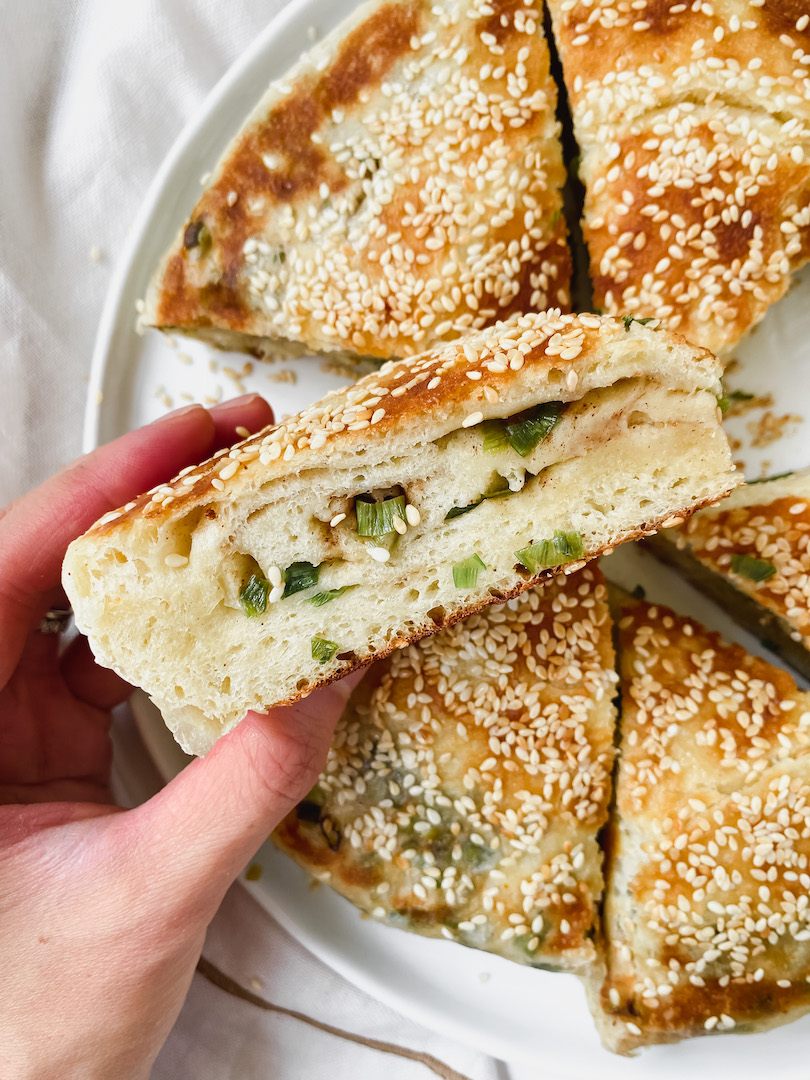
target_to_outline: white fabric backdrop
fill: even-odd
[[[33,486],[80,452],[81,424],[93,338],[110,275],[140,201],[169,146],[220,75],[286,1],[284,0],[0,0],[0,434],[7,464],[0,474],[0,504]],[[359,1046],[233,997],[197,976],[183,1013],[154,1070],[155,1080],[252,1080],[256,1078],[353,1080],[385,1074],[387,1080],[415,1080],[432,1075],[426,1066]],[[296,1009],[352,1032],[429,1053],[472,1080],[518,1080],[520,1073],[411,1023],[349,985],[295,943],[238,886],[232,889],[210,932],[205,954],[224,972],[269,1001]]]

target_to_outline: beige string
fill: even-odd
[[[197,965],[198,972],[213,985],[229,994],[264,1010],[281,1014],[302,1022],[326,1033],[363,1046],[372,1050],[401,1057],[423,1065],[444,1080],[469,1080],[469,1078],[458,1072],[431,1055],[418,1052],[386,1042],[369,1038],[343,1030],[292,1009],[270,1003],[263,998],[245,988],[224,973],[202,955]]]

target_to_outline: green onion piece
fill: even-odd
[[[625,330],[629,331],[630,327],[633,322],[636,322],[642,325],[645,325],[653,321],[654,317],[637,318],[631,315],[625,315],[623,319]]]
[[[764,581],[776,574],[776,567],[771,563],[749,555],[734,553],[731,557],[731,568],[733,572],[756,582]]]
[[[302,562],[292,563],[284,572],[284,588],[283,599],[318,584],[319,568],[308,562]]]
[[[509,445],[509,435],[506,427],[506,423],[501,420],[495,419],[485,421],[480,424],[479,429],[483,436],[483,450],[487,453],[496,453],[506,449]]]
[[[451,520],[465,514],[481,505],[482,502],[486,500],[506,497],[518,493],[511,490],[506,483],[505,479],[498,474],[496,475],[506,486],[497,489],[483,494],[475,502],[462,506],[452,507],[445,516],[445,520]]]
[[[535,542],[515,553],[520,562],[532,573],[536,573],[542,569],[558,566],[584,556],[584,549],[580,533],[574,531],[568,532],[555,530],[553,538]]]
[[[245,875],[246,880],[251,881],[258,881],[262,875],[262,866],[253,862],[246,870]]]
[[[318,636],[311,639],[311,648],[312,658],[322,664],[328,663],[335,655],[339,648],[338,644],[322,637]]]
[[[206,254],[210,248],[212,243],[212,237],[210,232],[205,223],[201,221],[196,221],[188,224],[184,232],[184,247],[188,250],[199,247],[202,255]]]
[[[319,607],[330,602],[351,588],[353,586],[346,586],[338,588],[324,591],[315,594],[309,598],[309,602],[314,606]]]
[[[483,497],[475,502],[464,506],[459,506],[451,508],[445,516],[445,520],[450,520],[465,514],[479,506],[483,500]]]
[[[255,617],[265,612],[270,588],[269,581],[257,574],[253,574],[239,592],[240,603],[245,614],[249,617]]]
[[[486,569],[486,565],[477,553],[473,555],[453,566],[453,575],[454,585],[458,588],[472,588],[476,585],[479,574],[482,569]]]
[[[727,412],[730,405],[730,400],[728,395],[724,394],[717,396],[717,402],[719,409],[720,407],[721,414],[725,415]]]
[[[379,503],[360,497],[355,500],[355,507],[358,535],[363,536],[380,537],[396,531],[393,522],[393,517],[399,517],[403,523],[406,522],[406,501],[404,496],[388,497]]]
[[[544,403],[527,412],[522,419],[506,425],[510,445],[521,457],[527,457],[536,447],[539,443],[545,439],[558,422],[565,406],[561,401]]]
[[[794,474],[792,471],[787,471],[779,474],[775,474],[771,476],[758,478],[747,482],[749,486],[751,485],[765,483],[788,477]]]

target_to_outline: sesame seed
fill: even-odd
[[[465,428],[473,427],[482,422],[484,414],[478,411],[467,416],[462,422],[462,427]]]
[[[387,549],[371,545],[367,545],[367,549],[368,553],[375,561],[383,563],[388,561],[390,558],[390,553]]]
[[[347,517],[346,513],[341,512],[335,515],[330,521],[330,527],[334,528]]]
[[[421,523],[421,516],[416,507],[409,503],[405,507],[406,520],[408,525],[415,527]]]
[[[172,553],[165,556],[164,561],[167,566],[174,568],[178,568],[186,566],[189,562],[188,557],[176,553]]]

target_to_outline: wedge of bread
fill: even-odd
[[[622,718],[615,805],[608,839],[604,925],[607,977],[592,993],[593,1011],[605,1046],[622,1054],[645,1044],[677,1041],[690,1036],[763,1030],[788,1022],[810,1009],[810,737],[810,694],[799,691],[791,676],[691,620],[655,604],[623,598],[618,607]]]
[[[713,509],[700,512],[678,529],[666,530],[649,540],[649,547],[663,560],[675,566],[806,678],[810,678],[810,471],[804,470],[766,481],[744,485]]]
[[[787,290],[792,273],[806,261],[810,252],[810,34],[804,5],[774,1],[715,0],[711,3],[669,3],[664,0],[602,0],[598,3],[548,0],[581,153],[580,173],[586,192],[582,230],[589,248],[595,305],[609,313],[657,318],[720,355],[730,349]]]
[[[719,365],[712,356],[665,332],[606,318],[549,313],[519,317],[407,361],[389,364],[353,386],[330,396],[105,517],[67,550],[63,579],[78,621],[99,660],[151,694],[183,747],[203,753],[248,711],[290,702],[361,665],[585,561],[621,543],[683,520],[690,512],[725,495],[737,482],[717,408]]]
[[[334,350],[383,358],[414,355],[439,342],[519,312],[569,306],[570,261],[560,192],[565,180],[556,116],[557,90],[550,75],[541,4],[463,0],[376,0],[366,3],[268,90],[227,149],[152,281],[142,322],[193,335],[225,348],[262,349],[268,344],[306,351]]]
[[[316,787],[274,832],[273,841],[306,869],[374,917],[388,924],[497,953],[520,963],[591,974],[599,962],[594,943],[596,907],[602,891],[602,854],[596,836],[606,819],[611,787],[616,677],[606,586],[594,564],[477,614],[374,665],[355,690],[338,725],[329,758]]]

